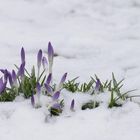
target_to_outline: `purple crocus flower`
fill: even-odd
[[[33,107],[35,107],[35,103],[34,94],[32,93],[31,99],[31,103]]]
[[[53,63],[54,52],[53,48],[51,44],[51,42],[49,42],[48,45],[48,57],[49,63]]]
[[[37,78],[39,78],[40,70],[42,58],[42,50],[40,49],[37,56],[37,63],[38,69]]]
[[[7,81],[4,82],[2,77],[1,79],[0,77],[0,94],[4,91],[6,87]]]
[[[60,91],[57,91],[57,93],[56,91],[52,97],[53,100],[57,100],[58,99],[60,95]]]
[[[42,56],[42,50],[40,49],[37,56],[37,64],[39,70],[41,66]]]
[[[53,90],[52,90],[51,86],[46,83],[44,84],[47,91],[47,93],[52,94]]]
[[[75,102],[74,98],[71,103],[70,110],[73,111],[74,111]]]
[[[61,84],[63,84],[65,82],[67,75],[67,73],[65,73],[62,77],[60,83]]]
[[[25,63],[25,51],[23,47],[22,46],[21,53],[21,63]]]
[[[53,63],[54,51],[52,46],[50,42],[48,44],[48,54],[49,68],[49,73],[52,73],[52,67]]]
[[[95,88],[95,92],[99,92],[101,85],[101,83],[99,79],[97,79]]]
[[[47,84],[49,85],[51,83],[52,79],[52,73],[50,73],[47,78],[46,83]]]
[[[44,69],[46,69],[48,64],[47,59],[48,58],[44,57],[42,59],[42,64]]]
[[[61,90],[62,87],[66,79],[67,75],[67,73],[65,73],[62,77],[57,90]]]

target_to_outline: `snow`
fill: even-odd
[[[0,0],[0,68],[6,67],[11,69],[14,68],[13,64],[19,64],[20,62],[19,53],[22,46],[26,49],[27,59],[27,65],[30,70],[32,65],[36,63],[36,56],[37,52],[41,47],[46,54],[48,40],[52,42],[55,52],[59,55],[55,59],[53,72],[56,81],[59,81],[62,75],[66,72],[68,72],[68,79],[80,76],[79,81],[88,81],[90,76],[97,74],[102,80],[111,79],[111,73],[114,72],[118,80],[125,78],[124,85],[124,90],[139,89],[132,94],[139,94],[140,84],[139,85],[140,77],[139,75],[140,71],[140,47],[140,0],[55,0]],[[140,109],[137,103],[128,102],[121,108],[106,109],[108,108],[104,105],[103,105],[93,110],[82,111],[78,108],[81,103],[86,101],[89,97],[81,94],[71,95],[65,91],[64,96],[67,102],[66,111],[61,117],[54,118],[47,123],[44,121],[46,113],[45,107],[36,110],[32,108],[29,100],[25,101],[16,101],[13,103],[0,103],[0,140],[29,140],[31,139],[36,140],[40,139],[45,140],[45,139],[54,140],[56,139],[61,140],[67,139],[80,140],[88,139],[89,140],[139,140],[140,124],[139,118],[140,114]],[[77,100],[76,107],[76,111],[72,113],[68,111],[70,101],[74,98]]]

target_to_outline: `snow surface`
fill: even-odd
[[[80,81],[85,81],[87,80],[96,73],[103,80],[110,78],[113,71],[118,79],[125,78],[124,86],[124,90],[139,89],[134,93],[139,95],[140,83],[139,85],[140,77],[140,26],[140,0],[56,0],[0,0],[0,68],[4,67],[12,69],[14,63],[20,64],[19,52],[22,45],[26,50],[29,70],[36,61],[36,53],[41,47],[45,53],[47,49],[47,45],[48,41],[51,41],[58,56],[55,58],[54,73],[55,80],[58,81],[64,72],[68,72],[68,78],[80,76]],[[36,110],[31,108],[30,101],[21,101],[23,102],[5,103],[0,103],[0,140],[47,140],[61,140],[86,140],[84,139],[93,140],[140,140],[140,108],[138,104],[128,102],[121,108],[108,109],[104,105],[94,110],[81,111],[78,109],[73,113],[68,112],[48,123],[44,123],[45,109],[43,108]],[[74,98],[81,102],[87,97],[82,97],[78,94]],[[73,97],[66,92],[68,99]]]

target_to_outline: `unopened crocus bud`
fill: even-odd
[[[52,74],[50,73],[47,78],[46,83],[47,84],[49,85],[51,83],[52,79]]]
[[[74,111],[75,102],[74,98],[71,103],[70,110],[73,111]]]
[[[57,100],[58,99],[60,95],[60,91],[57,91],[57,93],[56,91],[52,97],[53,100]]]
[[[64,84],[63,83],[65,82],[67,75],[67,73],[65,73],[62,77],[60,83]]]
[[[42,56],[42,50],[40,49],[37,56],[37,64],[39,70],[41,66]]]
[[[97,79],[95,88],[95,92],[98,93],[100,89],[101,85],[101,83],[99,79]]]
[[[23,47],[22,46],[21,53],[21,63],[25,63],[25,51]]]
[[[37,56],[37,60],[38,72],[37,78],[39,78],[40,71],[42,58],[42,50],[40,49]]]
[[[61,90],[66,79],[67,75],[67,73],[65,73],[62,77],[60,83],[59,82],[58,89],[56,90]]]
[[[49,73],[52,73],[52,67],[53,63],[54,51],[52,46],[50,42],[48,44],[48,54],[49,68]]]

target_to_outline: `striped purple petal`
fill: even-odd
[[[48,58],[44,57],[42,59],[42,64],[44,69],[46,69],[48,64],[47,59]]]
[[[58,99],[60,95],[60,91],[59,91],[55,92],[55,93],[52,97],[53,100],[57,100]]]

